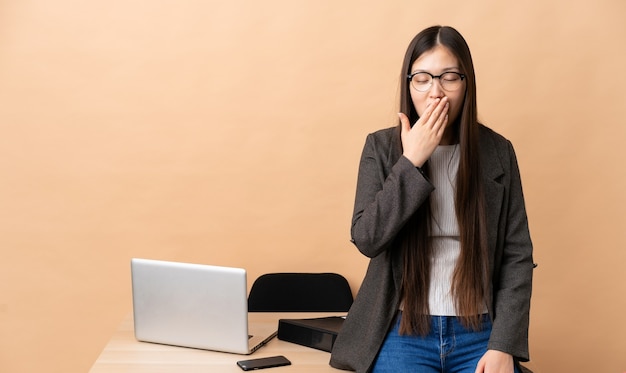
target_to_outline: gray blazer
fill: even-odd
[[[402,227],[428,197],[434,187],[401,153],[399,127],[392,127],[368,135],[360,162],[355,205],[351,231],[352,241],[363,254],[371,259],[359,292],[333,347],[330,363],[333,367],[360,372],[369,371],[399,308],[402,271],[401,254],[394,239]],[[510,141],[486,127],[480,126],[480,151],[486,203],[489,247],[490,291],[486,300],[493,327],[488,348],[508,352],[518,361],[529,361],[528,334],[533,265],[532,250],[519,171],[515,154]]]

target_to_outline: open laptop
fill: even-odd
[[[245,269],[133,258],[131,264],[134,324],[135,338],[140,341],[242,354],[251,354],[277,335],[277,325],[259,325],[259,330],[254,330],[255,324],[248,330],[247,284]]]

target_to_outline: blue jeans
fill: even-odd
[[[386,337],[375,361],[372,373],[399,372],[424,373],[474,373],[478,362],[486,352],[492,326],[489,315],[483,315],[483,326],[480,332],[465,328],[456,317],[444,316],[431,316],[431,332],[424,337],[409,335],[399,335],[399,329],[401,313],[399,313],[396,322]],[[515,373],[519,372],[515,367]]]

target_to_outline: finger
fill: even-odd
[[[438,97],[435,101],[428,104],[424,112],[420,117],[420,120],[423,120],[426,124],[429,120],[434,110],[436,109],[440,102],[441,101]]]
[[[424,115],[419,119],[424,121],[424,125],[428,126],[429,128],[433,128],[441,115],[441,110],[446,105],[442,103],[445,97],[442,99],[438,98],[424,111]]]
[[[444,97],[444,98],[440,100],[436,107],[434,113],[433,111],[433,116],[438,119],[442,117],[446,114],[449,107],[449,102],[447,97]]]
[[[448,117],[449,105],[450,104],[446,103],[442,110],[438,114],[436,121],[433,125],[433,129],[437,131],[444,129],[447,125]]]
[[[403,113],[398,113],[398,116],[400,120],[401,124],[401,131],[404,132],[408,132],[411,128],[410,122],[408,117]]]
[[[446,129],[449,117],[447,113],[443,118],[441,122],[441,124],[437,131],[437,134],[439,138],[441,138]]]
[[[440,119],[446,116],[443,114],[446,109],[448,100],[447,101],[447,96],[441,99],[437,99],[433,105],[433,109],[431,111],[430,115],[427,120],[426,124],[431,128],[435,130]]]
[[[481,359],[477,365],[476,370],[475,368],[475,373],[484,373],[484,362],[482,358]]]

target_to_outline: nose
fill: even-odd
[[[430,89],[429,93],[431,97],[436,98],[441,98],[445,95],[442,87],[440,79],[433,79],[431,88]]]

